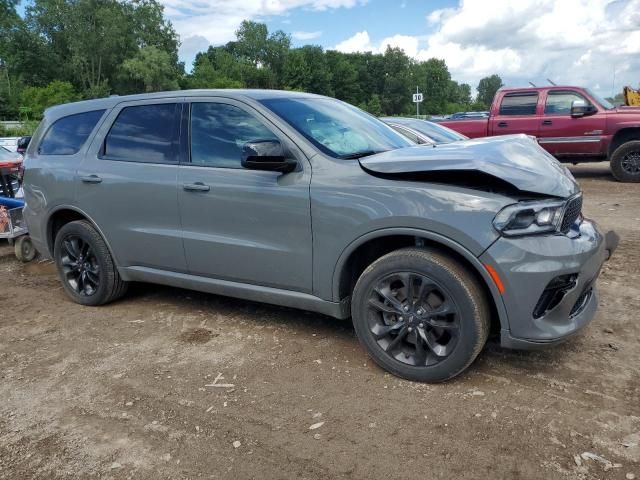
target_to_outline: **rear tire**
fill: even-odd
[[[121,279],[111,255],[104,240],[91,223],[85,220],[69,222],[61,228],[56,236],[54,244],[54,258],[63,287],[68,296],[75,302],[83,305],[94,306],[106,304],[119,298],[125,294],[128,284]]]
[[[613,176],[620,182],[636,183],[640,182],[640,140],[633,140],[622,144],[612,153],[610,160],[610,166]]]
[[[458,262],[437,250],[422,248],[406,248],[389,253],[377,260],[365,270],[358,280],[352,295],[352,317],[357,336],[374,361],[384,369],[404,379],[426,382],[443,382],[463,372],[475,359],[486,343],[490,325],[490,309],[481,285],[474,275]]]

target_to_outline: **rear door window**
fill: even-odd
[[[538,100],[538,92],[528,92],[526,93],[513,93],[505,95],[502,100],[499,111],[499,115],[515,116],[536,115],[536,108]]]
[[[105,139],[102,157],[111,160],[116,160],[147,163],[177,163],[177,147],[180,104],[174,103],[166,103],[164,104],[136,105],[123,108],[116,119]]]
[[[79,151],[103,114],[105,110],[96,110],[67,116],[59,119],[53,123],[44,136],[38,148],[38,153],[44,155],[73,155]]]

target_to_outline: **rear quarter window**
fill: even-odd
[[[78,152],[82,147],[105,111],[106,110],[94,110],[60,118],[53,123],[44,136],[38,148],[38,153],[42,155],[72,155]]]

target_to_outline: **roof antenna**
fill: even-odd
[[[551,85],[556,86],[557,86],[556,83],[551,80],[552,79],[547,78],[547,80]]]
[[[532,87],[537,88],[537,86],[533,83],[530,81],[528,82]]]

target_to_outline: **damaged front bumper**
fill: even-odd
[[[512,238],[501,237],[480,258],[484,264],[492,265],[497,271],[504,284],[503,302],[508,316],[508,326],[502,325],[501,344],[507,348],[530,349],[552,345],[563,341],[577,333],[594,318],[598,303],[598,293],[595,283],[604,262],[608,260],[618,245],[619,237],[613,230],[603,235],[593,221],[583,220],[570,235],[547,235]]]

